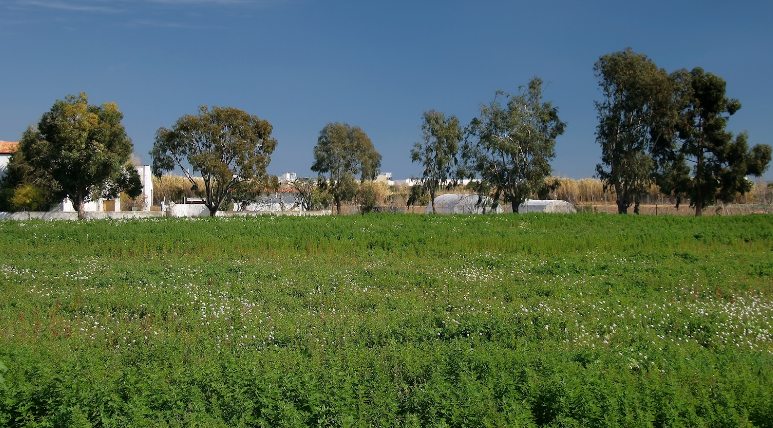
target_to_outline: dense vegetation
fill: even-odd
[[[0,426],[575,426],[773,426],[773,216],[683,217],[579,215],[426,216],[372,215],[310,218],[281,217],[60,222],[0,222],[0,412]]]

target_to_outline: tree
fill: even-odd
[[[377,152],[368,136],[361,128],[339,123],[328,123],[320,132],[317,144],[314,149],[314,163],[310,169],[319,174],[332,197],[336,206],[337,213],[341,214],[341,207],[343,202],[352,200],[356,195],[358,189],[357,178],[358,174],[361,180],[373,180],[376,176],[381,163],[381,155]]]
[[[114,198],[123,190],[133,197],[142,192],[139,177],[135,169],[127,163],[134,148],[121,123],[123,115],[114,103],[105,103],[100,106],[90,105],[86,94],[81,92],[78,96],[68,95],[65,99],[56,101],[51,110],[43,115],[37,126],[28,128],[21,138],[18,149],[10,162],[15,164],[11,169],[18,168],[27,179],[35,178],[32,184],[48,190],[54,200],[69,198],[81,219],[85,218],[84,204],[88,201],[103,198]]]
[[[595,101],[599,122],[596,131],[596,140],[602,149],[602,162],[596,166],[597,175],[604,183],[606,188],[611,187],[615,190],[618,213],[625,214],[633,203],[637,214],[641,197],[653,182],[654,161],[650,153],[668,130],[665,125],[670,111],[671,89],[669,77],[665,70],[659,68],[645,55],[636,53],[629,49],[605,55],[596,62],[594,69],[603,97],[602,101]]]
[[[249,204],[255,201],[263,194],[275,193],[279,191],[280,185],[278,177],[274,175],[267,175],[262,179],[258,180],[254,179],[250,180],[243,180],[236,183],[230,191],[228,199],[240,207],[242,211],[246,211]]]
[[[695,210],[695,215],[700,217],[704,208],[719,201],[731,202],[738,193],[743,194],[751,190],[753,183],[746,179],[747,175],[760,176],[766,170],[771,159],[771,149],[769,145],[759,144],[749,149],[747,142],[748,136],[744,131],[736,136],[725,130],[729,117],[739,110],[741,105],[737,99],[728,99],[725,94],[726,83],[723,79],[700,68],[695,68],[691,71],[681,70],[672,73],[671,79],[675,88],[674,95],[677,106],[676,133],[671,149],[675,153],[671,156],[672,162],[666,171],[671,173],[673,191],[687,196]]]
[[[308,178],[300,178],[293,181],[291,186],[296,195],[296,204],[293,208],[298,205],[303,211],[317,210],[323,208],[325,205],[325,197],[318,179]]]
[[[489,106],[482,106],[480,118],[474,118],[469,127],[469,134],[462,151],[462,155],[467,175],[478,174],[481,179],[481,189],[491,188],[494,200],[502,199],[511,204],[514,214],[527,197],[538,192],[551,172],[550,162],[555,156],[555,139],[564,132],[565,124],[559,120],[557,109],[549,102],[542,103],[542,80],[536,76],[529,82],[528,87],[521,86],[519,94],[511,95],[498,91],[497,96],[504,95],[507,99],[506,105],[502,106],[496,97]]]
[[[153,149],[150,153],[153,159],[152,166],[154,175],[159,176],[165,171],[170,171],[179,167],[194,187],[194,191],[203,198],[211,216],[215,216],[224,201],[230,196],[230,192],[239,184],[245,182],[269,182],[266,170],[278,141],[271,137],[272,127],[269,122],[232,107],[213,107],[201,106],[197,116],[186,115],[177,120],[172,129],[158,128]],[[204,186],[203,190],[198,187],[192,174],[197,172],[201,174]]]
[[[16,188],[10,201],[14,208],[26,211],[35,211],[49,205],[44,190],[32,184],[22,184]]]
[[[0,211],[15,211],[20,207],[12,201],[18,188],[26,185],[33,186],[41,191],[41,194],[44,199],[44,203],[37,208],[43,208],[52,205],[54,201],[52,193],[51,180],[43,171],[34,171],[24,158],[24,154],[17,149],[11,156],[9,162],[6,167],[4,175],[0,177]]]
[[[457,178],[454,169],[458,163],[457,154],[463,135],[458,119],[453,115],[447,118],[441,113],[434,110],[423,113],[422,134],[423,143],[415,143],[411,153],[411,162],[419,162],[423,168],[421,184],[429,193],[433,213],[436,213],[434,201],[436,190],[443,183],[450,184],[452,178]]]

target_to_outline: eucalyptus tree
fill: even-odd
[[[191,182],[196,193],[204,198],[204,203],[208,210],[213,217],[233,191],[251,188],[260,188],[260,184],[270,182],[266,169],[270,161],[270,156],[276,148],[277,142],[271,135],[273,128],[269,122],[232,107],[214,107],[200,106],[198,115],[185,115],[178,119],[171,130],[163,127],[157,130],[154,146],[151,152],[154,175],[159,176],[164,172],[180,168],[187,179]],[[204,189],[200,189],[194,179],[194,173],[200,173],[204,184]],[[248,181],[252,186],[245,185]]]
[[[672,73],[677,114],[676,133],[672,147],[672,162],[668,169],[670,180],[662,180],[672,186],[674,192],[686,194],[695,210],[695,215],[700,217],[705,207],[718,201],[732,201],[738,193],[743,194],[752,189],[753,183],[746,179],[747,175],[761,176],[771,161],[771,146],[759,143],[750,149],[747,142],[748,134],[743,132],[735,136],[725,129],[729,118],[742,107],[738,99],[728,99],[726,95],[726,82],[720,77],[698,68],[688,71],[683,69]]]
[[[671,97],[672,93],[668,74],[645,55],[636,53],[629,49],[602,56],[593,67],[604,99],[595,102],[599,122],[596,129],[596,140],[602,149],[601,163],[596,166],[597,176],[603,181],[605,186],[615,189],[618,213],[625,214],[633,203],[637,214],[641,197],[652,184],[655,161],[651,154],[656,145],[667,139]]]
[[[463,138],[463,132],[458,119],[452,115],[447,117],[442,113],[433,110],[423,113],[422,134],[422,143],[415,143],[411,152],[411,162],[419,162],[423,168],[421,180],[421,185],[429,194],[433,213],[436,212],[434,202],[436,191],[443,184],[448,185],[458,177],[455,170],[458,163],[457,154],[461,142]]]
[[[318,173],[320,177],[320,182],[325,184],[327,190],[332,197],[336,207],[337,213],[341,212],[342,203],[351,200],[356,196],[358,188],[357,175],[362,180],[374,180],[380,167],[382,158],[365,132],[361,128],[335,122],[327,124],[320,132],[317,144],[314,148],[314,162],[310,170]]]
[[[49,111],[43,114],[36,127],[29,127],[24,133],[9,163],[9,170],[18,172],[17,178],[22,181],[31,181],[33,185],[43,189],[50,198],[49,202],[69,198],[80,219],[85,218],[85,203],[91,200],[117,197],[122,190],[132,197],[138,196],[142,190],[138,173],[128,162],[133,151],[133,145],[121,122],[123,116],[115,103],[108,102],[98,106],[89,104],[87,94],[81,93],[77,96],[69,95],[63,100],[57,100]]]
[[[542,102],[542,80],[535,76],[526,87],[521,86],[518,94],[512,95],[498,91],[494,100],[489,104],[481,107],[480,117],[473,119],[468,128],[468,135],[462,149],[462,158],[466,175],[476,175],[481,177],[481,189],[491,189],[494,200],[502,198],[510,204],[514,213],[518,213],[518,208],[530,195],[538,193],[545,184],[545,179],[553,172],[549,162],[555,157],[555,139],[564,132],[566,124],[559,119],[557,108],[550,102]],[[505,106],[499,102],[498,96],[504,96],[506,100]]]

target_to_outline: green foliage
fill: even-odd
[[[250,189],[260,188],[271,180],[265,173],[271,156],[278,142],[271,137],[272,127],[269,122],[232,107],[211,107],[201,106],[197,116],[187,115],[180,117],[171,130],[159,127],[152,152],[154,175],[160,176],[163,171],[171,171],[179,167],[191,183],[197,194],[203,197],[211,216],[214,216],[224,202],[230,197],[233,190],[238,187],[242,195]],[[193,176],[195,172],[201,173],[204,189],[199,189]],[[249,185],[242,186],[245,181]]]
[[[725,94],[726,83],[723,79],[700,68],[696,68],[691,71],[680,70],[672,74],[678,116],[675,127],[677,132],[673,148],[676,153],[665,174],[665,186],[674,192],[687,196],[697,215],[701,215],[703,208],[718,201],[731,202],[739,193],[743,194],[752,189],[753,183],[746,179],[747,175],[759,176],[766,170],[771,159],[771,147],[767,145],[756,145],[749,150],[745,131],[736,136],[725,130],[728,119],[742,106],[738,100],[727,98]]]
[[[8,368],[0,385],[0,426],[547,426],[770,426],[773,419],[773,282],[770,254],[773,249],[773,220],[770,216],[706,217],[559,215],[424,216],[375,214],[366,216],[286,217],[281,216],[69,222],[0,221],[0,359]]]
[[[50,111],[43,114],[37,126],[28,128],[20,140],[18,149],[10,161],[9,170],[18,170],[22,179],[50,192],[53,200],[61,200],[68,196],[81,219],[85,217],[82,205],[91,199],[117,197],[120,191],[135,192],[139,190],[128,186],[134,183],[125,180],[124,166],[133,151],[133,146],[121,123],[123,115],[114,103],[105,103],[100,106],[90,105],[86,94],[81,92],[77,97],[70,95],[55,102]]]
[[[256,201],[260,195],[279,191],[280,184],[277,176],[267,174],[260,180],[253,179],[248,181],[244,180],[239,182],[232,188],[228,199],[235,204],[237,203],[242,205],[242,210],[246,210],[246,206],[251,202]]]
[[[44,191],[44,196],[46,200],[46,205],[51,205],[54,201],[52,193],[52,183],[46,176],[45,171],[34,170],[25,159],[23,152],[18,150],[12,154],[3,174],[0,178],[0,211],[13,211],[17,209],[11,201],[18,187],[26,185],[36,186],[35,187]]]
[[[505,107],[496,98],[490,105],[481,107],[481,117],[473,119],[469,127],[469,136],[464,145],[462,155],[465,165],[466,175],[478,175],[482,180],[482,189],[491,187],[494,200],[502,198],[512,206],[512,212],[517,213],[519,206],[530,196],[538,193],[551,173],[550,161],[555,157],[555,139],[564,132],[565,124],[558,119],[558,110],[549,102],[542,102],[542,80],[536,76],[529,82],[528,87],[521,87],[518,95],[511,95],[497,92],[497,96],[503,95],[508,99]]]
[[[321,181],[333,199],[339,214],[341,210],[342,203],[353,199],[358,191],[357,176],[362,180],[373,180],[376,176],[381,163],[381,156],[375,149],[367,134],[361,128],[335,122],[327,124],[320,132],[317,144],[314,149],[314,163],[311,168],[312,171],[319,173]]]
[[[292,184],[292,188],[295,192],[299,204],[304,211],[317,210],[328,207],[328,197],[325,191],[323,190],[325,186],[318,181],[310,178],[302,178],[295,180]]]
[[[16,210],[35,211],[45,208],[48,204],[44,190],[31,184],[22,184],[14,190],[13,195],[10,200],[12,205]]]
[[[428,193],[425,186],[417,186],[413,185],[415,186],[411,186],[409,196],[406,202],[408,207],[415,205],[423,206],[429,204],[431,200],[430,193]]]
[[[419,162],[423,168],[421,179],[421,185],[428,193],[433,212],[435,214],[435,207],[434,202],[436,189],[442,185],[449,187],[453,186],[458,176],[457,166],[458,162],[457,155],[463,135],[458,119],[453,115],[447,118],[442,113],[433,110],[423,113],[422,134],[423,143],[415,143],[411,153],[411,162]]]
[[[668,122],[671,109],[671,87],[669,77],[665,70],[657,68],[654,62],[645,55],[636,53],[629,49],[602,56],[593,67],[603,96],[603,100],[594,102],[599,120],[596,132],[596,140],[602,148],[601,164],[596,167],[598,177],[609,187],[614,188],[619,213],[625,214],[633,203],[637,214],[640,200],[653,182],[654,163],[651,154],[657,143],[668,138]]]
[[[387,184],[383,182],[367,181],[360,183],[357,193],[357,202],[360,207],[360,212],[363,214],[373,212],[377,206],[384,205],[389,193],[389,188]]]

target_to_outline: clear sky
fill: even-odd
[[[329,122],[343,122],[362,127],[383,157],[382,170],[399,179],[421,174],[418,165],[410,163],[409,148],[419,140],[422,112],[432,109],[457,116],[464,125],[477,115],[481,103],[489,103],[498,89],[514,93],[536,75],[545,80],[544,97],[558,107],[560,118],[568,123],[565,134],[557,139],[554,174],[574,178],[592,177],[601,152],[595,141],[596,114],[592,102],[601,98],[592,68],[599,56],[631,47],[668,71],[699,66],[727,80],[727,95],[740,100],[743,108],[730,119],[729,128],[732,132],[749,131],[750,143],[773,143],[773,120],[770,116],[773,93],[773,1],[625,1],[548,0],[528,2],[500,0],[455,1],[449,0],[0,0],[0,140],[18,141],[23,131],[65,95],[86,92],[92,103],[115,102],[124,114],[124,125],[144,163],[148,163],[156,129],[171,126],[182,114],[195,114],[199,105],[236,107],[271,122],[278,145],[269,167],[269,173],[293,172],[309,177],[318,132]],[[773,180],[770,169],[764,178]]]

